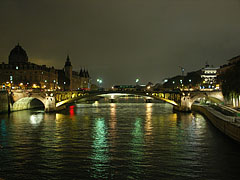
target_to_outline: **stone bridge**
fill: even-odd
[[[135,95],[144,97],[146,100],[155,99],[163,101],[172,104],[174,109],[180,111],[186,112],[191,111],[191,107],[194,102],[199,98],[205,97],[210,98],[216,99],[219,101],[224,101],[224,99],[221,91],[156,91],[152,92],[142,91],[52,91],[30,90],[15,90],[8,93],[8,101],[9,111],[14,111],[34,108],[40,106],[44,107],[45,111],[48,112],[60,110],[65,108],[67,104],[75,102],[82,99],[88,100],[98,96],[107,96],[111,99],[115,99],[117,97],[127,95]]]

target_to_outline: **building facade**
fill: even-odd
[[[205,89],[219,89],[219,85],[217,81],[217,73],[219,68],[217,68],[212,66],[210,67],[207,63],[205,67],[205,68],[202,69],[202,73],[201,75],[202,81],[200,89],[204,90]]]
[[[79,73],[73,71],[69,56],[68,55],[66,60],[64,68],[62,70],[56,69],[53,67],[48,67],[45,65],[39,65],[32,63],[28,61],[28,57],[26,52],[18,43],[11,51],[8,58],[8,64],[4,63],[0,64],[0,72],[1,76],[0,80],[1,88],[6,89],[35,89],[58,90],[78,90],[82,89],[87,90],[90,88],[90,77],[87,71],[84,70],[84,75],[82,72],[82,68]]]
[[[87,70],[81,68],[79,73],[75,71],[72,70],[72,67],[71,62],[69,56],[67,56],[67,57],[64,68],[61,70],[57,70],[58,72],[58,83],[60,87],[65,90],[89,90],[91,85],[90,82],[90,77],[88,71],[85,71]]]

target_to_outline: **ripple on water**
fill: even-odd
[[[41,111],[27,111],[15,112],[9,115],[0,115],[0,178],[7,179],[217,179],[234,179],[238,178],[238,170],[240,167],[240,150],[239,146],[219,133],[206,119],[197,113],[190,114],[173,113],[171,105],[159,103],[121,103],[111,104],[107,103],[103,104],[100,103],[96,105],[86,104],[78,104],[60,113],[45,114]]]

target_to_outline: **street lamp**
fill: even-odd
[[[181,78],[180,82],[183,89],[184,84],[183,86],[183,80]]]
[[[10,93],[12,88],[13,82],[13,77],[14,76],[10,75]]]
[[[192,80],[190,78],[189,80],[189,84],[188,89],[190,89]]]
[[[102,79],[97,79],[97,81],[99,85],[100,88],[103,81]]]
[[[135,82],[136,82],[136,86],[138,86],[139,79],[137,78]]]
[[[55,91],[55,86],[56,80],[53,80],[54,88]]]
[[[64,84],[64,90],[65,92],[65,87],[66,83],[65,80],[63,84]]]

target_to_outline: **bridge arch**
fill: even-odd
[[[167,91],[157,92],[135,91],[90,91],[88,92],[81,93],[77,92],[71,92],[66,95],[68,95],[67,97],[64,93],[64,98],[58,98],[61,96],[56,95],[56,104],[55,109],[60,109],[66,105],[67,104],[81,100],[87,100],[85,101],[91,100],[89,101],[98,99],[99,96],[105,97],[107,96],[110,100],[114,98],[115,100],[116,96],[133,95],[140,96],[147,99],[154,99],[169,103],[169,104],[173,105],[173,109],[180,111],[187,112],[191,111],[192,104],[199,98],[202,97],[212,98],[217,99],[220,101],[218,102],[224,101],[224,98],[221,91],[206,91],[208,92],[202,91]],[[45,101],[46,101],[45,106],[49,106],[49,108],[47,109],[54,110],[54,107],[52,106],[53,102],[47,101],[48,97],[47,97]]]
[[[206,92],[197,94],[191,97],[191,107],[193,103],[200,98],[205,98],[213,102],[218,103],[224,102],[224,97],[222,93],[223,92],[219,92],[220,91],[216,92]]]
[[[153,99],[165,102],[170,104],[174,106],[178,106],[178,104],[174,101],[167,98],[156,95],[156,93],[144,92],[97,92],[88,96],[108,97],[110,99],[118,99],[116,98],[128,95],[132,95],[139,96],[146,99],[146,100]],[[148,102],[147,100],[146,102]]]
[[[24,97],[20,99],[13,103],[12,107],[12,111],[15,111],[24,110],[38,108],[44,109],[45,108],[45,104],[43,100],[44,99],[33,97]]]

